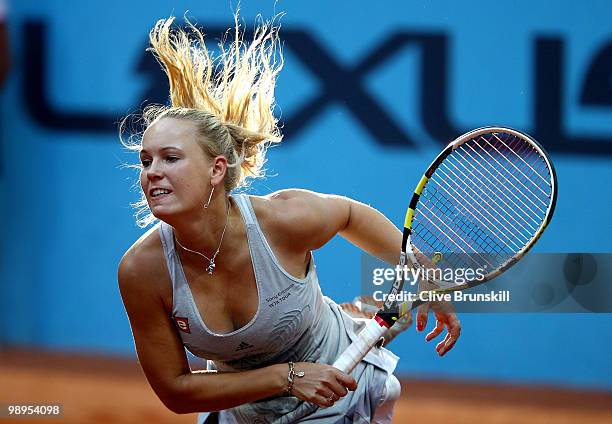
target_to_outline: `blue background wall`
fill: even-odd
[[[286,65],[278,84],[278,101],[285,125],[286,141],[269,154],[269,178],[257,183],[251,192],[262,194],[282,188],[297,187],[342,194],[370,203],[400,225],[404,217],[406,194],[442,144],[469,128],[501,123],[531,132],[549,149],[557,167],[560,191],[555,219],[536,248],[543,252],[611,252],[610,189],[612,154],[612,9],[607,1],[588,1],[588,7],[572,1],[386,1],[383,6],[368,2],[243,2],[242,16],[250,28],[257,12],[269,17],[282,10]],[[51,349],[122,354],[133,353],[131,335],[116,284],[116,266],[125,249],[143,232],[135,226],[129,204],[139,196],[131,187],[137,176],[120,164],[136,160],[120,148],[115,124],[124,114],[137,111],[146,99],[162,101],[167,85],[145,50],[148,31],[157,19],[187,10],[213,36],[232,23],[229,2],[96,1],[22,0],[11,3],[9,19],[13,59],[12,75],[0,94],[2,261],[0,296],[0,344],[33,345]],[[612,388],[611,338],[612,316],[608,314],[464,314],[462,339],[451,354],[442,359],[412,330],[396,341],[394,350],[402,357],[398,370],[415,375]],[[315,254],[324,292],[340,302],[358,294],[360,252],[339,238]]]

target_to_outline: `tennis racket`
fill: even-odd
[[[557,195],[557,181],[553,164],[542,146],[529,136],[513,129],[498,127],[485,127],[468,132],[450,143],[433,161],[418,183],[406,213],[399,264],[399,268],[412,267],[422,270],[433,293],[445,293],[470,288],[495,278],[515,264],[532,248],[550,221],[554,211]],[[412,301],[396,302],[405,283],[404,272],[399,271],[383,306],[359,334],[357,339],[338,357],[333,366],[349,374],[398,318],[425,302],[419,299]],[[438,266],[446,270],[473,269],[473,278],[463,278],[461,284],[442,277],[442,273],[427,272]]]

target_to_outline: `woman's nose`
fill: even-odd
[[[162,170],[158,162],[156,161],[152,161],[152,162],[148,169],[147,170],[147,177],[149,180],[153,180],[161,178],[163,175]]]

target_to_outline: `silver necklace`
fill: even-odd
[[[179,241],[175,235],[175,240],[179,246],[183,249],[187,251],[198,255],[204,258],[209,261],[207,268],[206,266],[206,271],[209,275],[213,274],[215,267],[215,260],[220,251],[224,236],[227,228],[230,208],[229,203],[228,205],[225,224],[223,229],[218,247],[214,253],[211,258],[202,253],[188,248],[182,245]]]

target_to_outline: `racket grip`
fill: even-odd
[[[380,339],[385,334],[387,327],[378,322],[376,318],[369,320],[366,326],[358,335],[356,340],[352,342],[333,364],[334,367],[346,373],[350,373]]]

